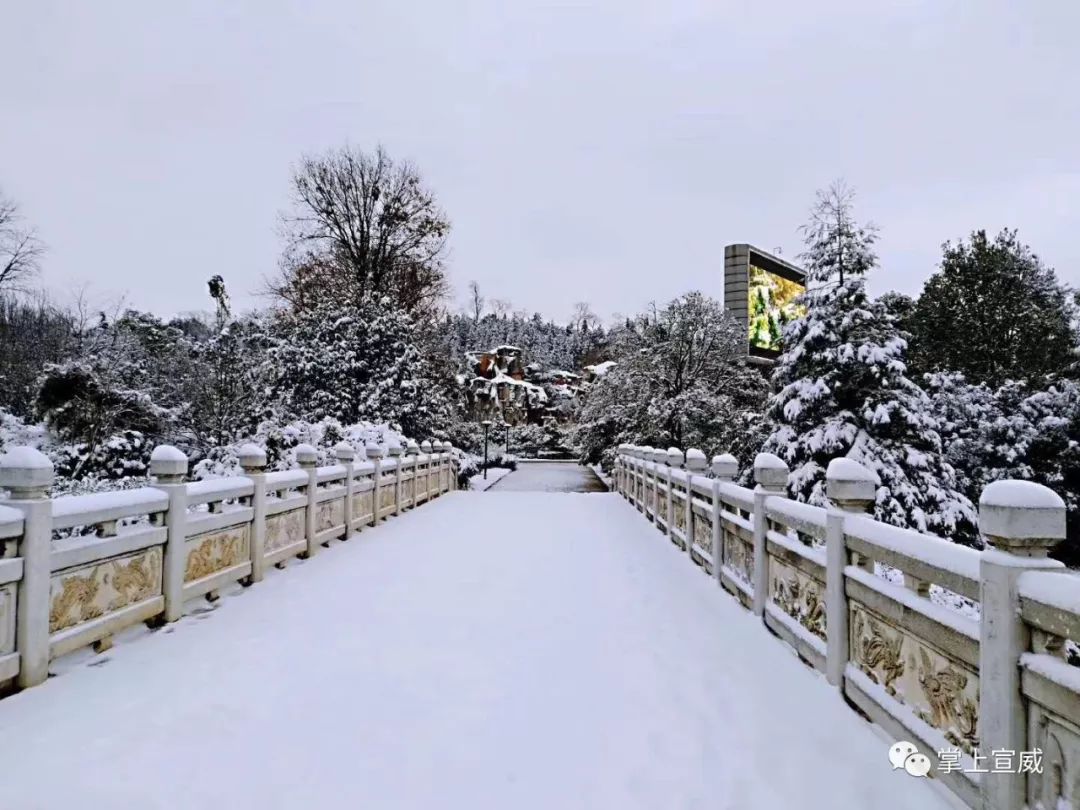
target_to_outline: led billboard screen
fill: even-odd
[[[791,321],[804,316],[806,312],[805,306],[795,301],[806,291],[804,285],[751,264],[749,268],[748,288],[747,292],[749,341],[751,348],[771,353],[780,351],[783,327]]]

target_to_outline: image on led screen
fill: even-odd
[[[781,351],[781,336],[784,325],[805,315],[805,306],[794,302],[806,291],[803,285],[752,265],[749,269],[748,309],[750,347],[770,351]]]

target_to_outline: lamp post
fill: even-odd
[[[484,429],[484,464],[483,477],[485,481],[488,476],[488,438],[489,430],[492,424],[491,420],[485,420],[481,423]]]
[[[510,423],[506,423],[505,428],[506,432],[505,439],[505,451],[506,455],[510,455],[510,445],[509,443],[511,426]]]

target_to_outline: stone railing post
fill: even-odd
[[[649,514],[649,510],[656,512],[657,506],[656,502],[658,489],[657,482],[657,471],[654,467],[650,477],[649,466],[657,454],[657,449],[653,447],[646,447],[642,452],[643,463],[642,468],[642,476],[645,488],[645,496],[642,500],[642,510],[652,522],[653,516]]]
[[[433,449],[432,443],[428,440],[424,440],[420,445],[421,452],[427,456],[427,461],[425,466],[424,487],[424,497],[425,503],[431,499],[431,477],[432,467],[435,461],[432,455]]]
[[[645,512],[646,476],[645,464],[647,457],[645,447],[636,447],[634,452],[636,479],[635,485],[636,489],[634,500],[634,504],[639,511]]]
[[[669,447],[664,460],[666,464],[665,475],[667,485],[665,518],[665,531],[670,538],[674,538],[673,528],[675,523],[673,516],[674,499],[673,494],[674,483],[673,478],[673,470],[682,468],[684,463],[684,454],[679,448]]]
[[[188,458],[182,451],[170,445],[160,445],[151,453],[150,468],[154,486],[165,492],[168,498],[168,510],[165,515],[166,540],[163,557],[163,595],[165,603],[164,622],[172,622],[181,618],[183,610],[183,589],[186,564],[187,498],[187,485],[185,481],[188,470]]]
[[[237,452],[240,464],[246,476],[251,480],[253,487],[251,502],[253,513],[250,540],[251,573],[247,583],[252,584],[263,580],[265,573],[266,500],[266,475],[267,457],[265,451],[257,445],[249,443],[241,446]]]
[[[630,495],[631,467],[633,462],[632,455],[632,446],[626,445],[624,450],[618,456],[621,466],[622,476],[620,492],[625,499],[632,502]]]
[[[852,460],[840,458],[831,460],[826,473],[826,493],[831,502],[826,515],[826,678],[830,684],[843,690],[844,674],[849,659],[848,606],[845,585],[845,569],[849,561],[845,538],[845,516],[865,513],[874,504],[878,481],[874,473]]]
[[[300,467],[307,473],[308,481],[305,491],[307,498],[307,506],[305,512],[305,536],[307,543],[306,550],[300,556],[307,558],[313,557],[318,552],[317,531],[318,496],[317,479],[317,449],[309,444],[300,444],[295,449],[296,460]]]
[[[687,472],[684,528],[687,541],[687,554],[693,562],[694,539],[696,530],[695,523],[696,519],[692,506],[693,497],[692,482],[693,475],[704,473],[708,467],[708,462],[703,452],[696,448],[689,448],[685,455],[685,467]]]
[[[405,458],[412,468],[411,487],[410,508],[413,509],[417,506],[418,482],[417,474],[418,462],[419,446],[414,439],[408,439],[405,446]]]
[[[372,501],[373,507],[371,521],[372,526],[377,525],[381,507],[381,488],[380,484],[382,472],[382,458],[385,452],[383,447],[374,442],[370,442],[365,445],[365,452],[366,458],[373,463],[373,490]]]
[[[754,477],[757,485],[754,491],[753,536],[754,540],[753,591],[753,613],[762,618],[768,597],[768,562],[766,536],[768,524],[765,506],[766,498],[773,496],[785,496],[789,471],[785,462],[776,455],[768,453],[759,453],[754,460]]]
[[[627,500],[630,500],[630,493],[626,488],[627,483],[626,478],[626,465],[630,460],[630,444],[621,444],[615,456],[615,486],[621,496]]]
[[[1029,749],[1025,703],[1021,691],[1019,658],[1031,645],[1030,630],[1021,617],[1017,581],[1023,572],[1035,569],[1064,570],[1063,564],[1047,557],[1048,552],[1066,538],[1066,508],[1062,499],[1050,489],[1032,482],[1018,481],[997,481],[983,489],[979,504],[979,527],[989,544],[980,559],[980,620],[979,747],[985,752],[1005,749],[1019,752]],[[1026,774],[1011,772],[982,773],[980,787],[983,810],[1019,810],[1026,805]]]
[[[10,497],[2,503],[22,512],[24,524],[18,552],[23,564],[22,578],[17,587],[15,627],[15,649],[20,655],[20,667],[16,682],[21,689],[44,683],[48,675],[49,652],[50,575],[51,571],[52,502],[48,494],[54,478],[53,465],[43,453],[31,447],[14,447],[0,457],[0,489],[9,489]]]
[[[346,541],[353,532],[354,522],[354,493],[355,449],[347,442],[343,441],[334,446],[334,457],[345,469],[345,495],[343,503],[343,511],[344,533],[341,539]]]
[[[445,441],[441,441],[438,445],[439,459],[439,478],[438,489],[440,495],[450,490],[450,481],[448,473],[449,469],[449,443]]]
[[[711,466],[714,477],[712,488],[712,518],[711,551],[714,569],[713,575],[719,585],[723,576],[721,572],[724,560],[723,538],[721,513],[723,508],[720,496],[721,486],[726,483],[733,483],[738,474],[738,461],[732,454],[723,454],[714,456]]]
[[[395,466],[394,505],[394,516],[400,515],[402,510],[402,484],[403,448],[397,440],[389,440],[387,446],[387,452],[390,457],[394,458],[396,462]]]
[[[440,467],[441,471],[440,488],[441,493],[449,492],[453,487],[451,446],[448,441],[442,441],[441,446],[442,458]]]

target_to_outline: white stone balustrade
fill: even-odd
[[[1029,806],[1080,808],[1080,668],[1068,660],[1067,644],[1080,642],[1080,577],[1046,555],[1065,538],[1065,505],[1054,492],[1031,482],[1000,481],[987,487],[980,501],[980,529],[988,544],[982,552],[941,538],[877,522],[870,515],[880,483],[873,473],[851,459],[832,460],[826,476],[827,507],[796,502],[787,497],[788,469],[780,457],[760,453],[754,461],[754,489],[737,485],[739,461],[727,454],[714,457],[706,476],[703,453],[622,445],[617,452],[614,481],[619,493],[665,532],[675,524],[664,521],[662,505],[675,501],[686,506],[686,531],[691,559],[758,616],[768,628],[894,739],[910,740],[933,761],[936,776],[969,806],[986,810],[1017,810]],[[1040,751],[1042,774],[1026,773],[1019,768],[1021,752]],[[986,768],[992,752],[1012,752],[1015,764],[1011,770]],[[955,750],[959,765],[939,769],[938,751]]]
[[[266,451],[254,444],[241,445],[238,454],[243,476],[188,482],[188,458],[177,448],[159,445],[150,456],[150,486],[86,495],[49,498],[54,469],[46,456],[31,448],[15,447],[0,456],[0,488],[8,494],[0,503],[0,693],[43,683],[51,660],[89,644],[99,651],[108,648],[114,633],[141,622],[152,625],[179,620],[187,603],[202,597],[214,599],[220,589],[234,583],[252,585],[261,581],[270,565],[284,566],[289,559],[308,556],[337,538],[343,538],[401,512],[401,464],[386,470],[400,458],[401,446],[384,467],[382,446],[367,446],[364,460],[357,462],[353,446],[343,443],[334,448],[335,464],[317,467],[318,450],[304,444],[296,448],[297,469],[266,473]],[[457,466],[450,444],[425,442],[424,456],[417,456],[420,447],[411,441],[408,467],[413,503],[422,503],[457,487]],[[418,463],[423,470],[419,482],[413,480]]]

